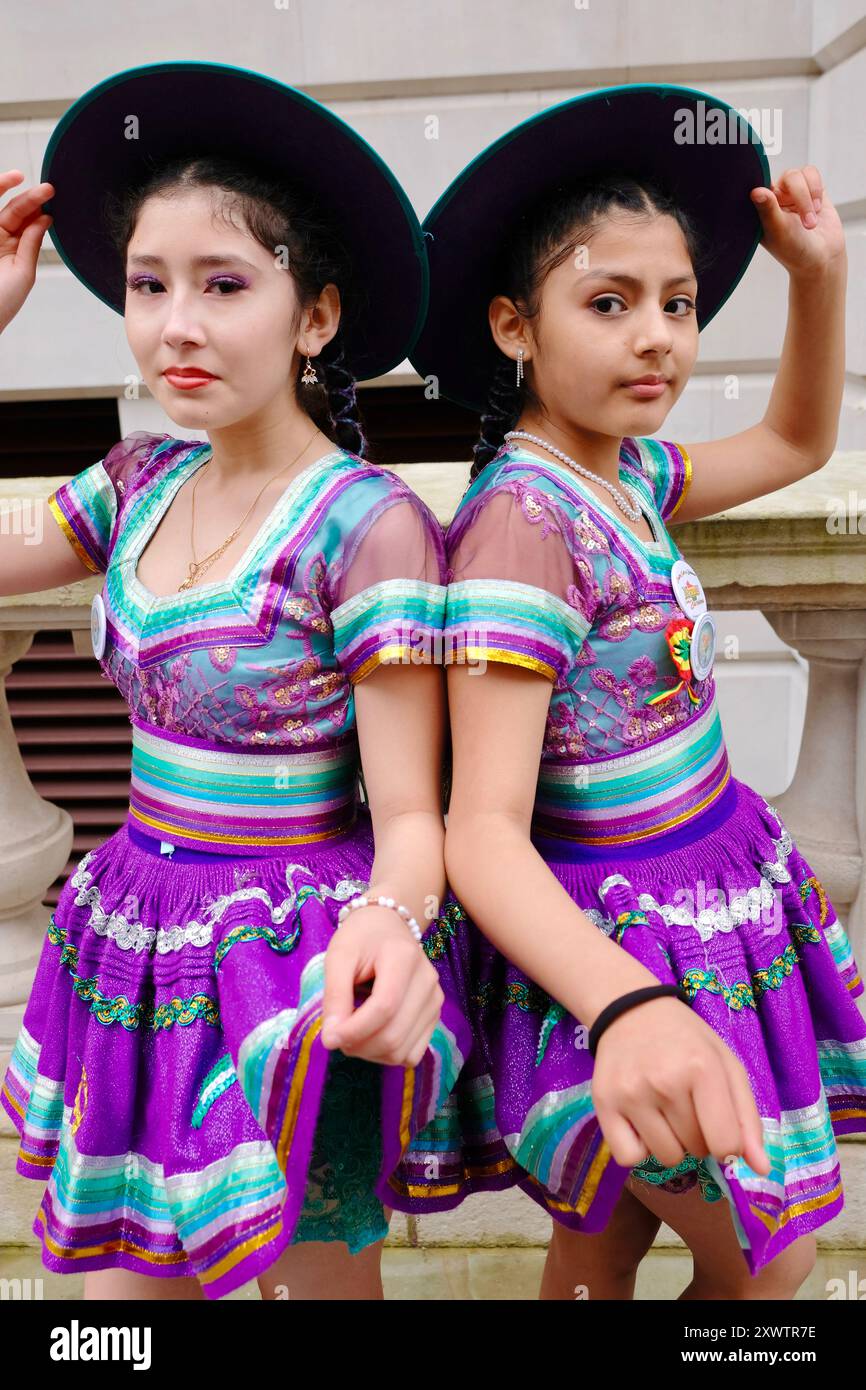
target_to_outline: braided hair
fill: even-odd
[[[345,363],[345,350],[341,327],[322,351],[315,365],[325,369],[325,383],[309,385],[299,382],[299,398],[314,420],[318,409],[320,428],[344,450],[361,458],[365,457],[368,445],[358,414],[355,378]],[[314,403],[310,398],[317,392],[319,399]]]
[[[508,295],[523,318],[533,320],[539,317],[542,286],[548,275],[580,245],[587,243],[615,207],[647,220],[661,214],[674,217],[682,231],[695,274],[699,276],[712,261],[713,250],[702,241],[692,220],[659,183],[612,171],[606,175],[557,185],[517,221],[505,241],[498,260],[494,293]],[[526,405],[542,408],[530,362],[525,369],[521,388],[516,385],[515,361],[503,354],[492,377],[486,411],[481,414],[479,438],[473,449],[470,484],[503,447],[505,432],[513,428]]]
[[[523,393],[516,383],[515,363],[504,357],[495,370],[490,389],[486,409],[480,418],[480,432],[479,439],[473,450],[474,459],[470,474],[470,481],[474,479],[484,466],[496,456],[503,446],[505,433],[514,426],[523,406]]]
[[[220,155],[180,156],[155,165],[145,181],[119,195],[107,193],[102,206],[103,222],[118,256],[121,287],[124,283],[127,248],[143,205],[151,196],[166,196],[191,188],[215,189],[223,195],[222,214],[230,219],[237,209],[249,233],[271,254],[286,251],[301,310],[315,303],[326,283],[336,283],[341,301],[341,326],[315,362],[319,384],[306,385],[300,381],[302,367],[299,363],[295,386],[298,402],[323,433],[348,452],[364,458],[368,445],[358,413],[355,379],[345,360],[343,325],[357,311],[362,290],[353,282],[351,258],[327,219],[305,191],[248,162]]]

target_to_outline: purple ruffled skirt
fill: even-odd
[[[438,962],[446,1004],[425,1056],[417,1068],[381,1067],[325,1049],[320,1040],[324,960],[341,904],[367,885],[374,856],[370,813],[360,804],[356,825],[345,835],[264,854],[230,854],[177,847],[169,856],[129,821],[82,860],[64,886],[51,920],[20,1033],[3,1083],[2,1104],[21,1134],[17,1172],[47,1184],[33,1225],[47,1269],[65,1273],[120,1267],[154,1276],[198,1276],[207,1298],[218,1299],[269,1267],[292,1240],[343,1240],[355,1251],[387,1234],[381,1204],[392,1205],[391,1178],[401,1181],[401,1153],[443,1105],[472,1043],[469,1026],[458,1001],[465,993],[444,957]]]
[[[866,1130],[866,1026],[855,1000],[864,991],[848,939],[821,884],[772,807],[748,786],[730,776],[714,802],[658,841],[595,847],[533,834],[533,842],[573,901],[603,930],[663,982],[684,984],[694,1007],[742,1062],[750,1079],[772,1168],[766,1177],[754,1172],[740,1159],[726,1165],[690,1155],[668,1170],[651,1157],[631,1171],[615,1162],[600,1130],[592,1102],[593,1060],[586,1046],[586,1028],[480,936],[453,895],[424,943],[432,959],[451,959],[453,976],[473,981],[469,1005],[477,1043],[444,1108],[412,1142],[394,1182],[400,1186],[394,1205],[409,1212],[451,1209],[469,1193],[518,1185],[565,1226],[588,1233],[604,1230],[630,1172],[673,1191],[689,1190],[699,1180],[706,1200],[727,1199],[747,1266],[754,1275],[797,1237],[833,1219],[844,1205],[836,1136]],[[527,903],[527,929],[541,929]]]

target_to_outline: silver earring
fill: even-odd
[[[306,365],[301,380],[303,385],[308,385],[319,384],[319,379],[315,369],[312,365],[309,355],[307,355]]]
[[[521,386],[523,378],[523,364],[524,350],[519,347],[517,357],[516,380],[516,385],[518,389]]]

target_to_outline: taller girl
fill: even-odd
[[[319,104],[268,76],[217,64],[163,63],[116,75],[81,97],[53,132],[40,185],[15,196],[0,212],[0,330],[11,320],[32,285],[50,197],[54,243],[83,284],[121,314],[143,380],[171,419],[204,439],[134,432],[53,493],[38,546],[9,535],[0,547],[0,593],[28,592],[104,573],[93,611],[94,655],[129,705],[133,747],[128,820],[83,857],[59,896],[1,1098],[21,1137],[17,1171],[47,1184],[33,1227],[51,1271],[84,1274],[87,1298],[219,1298],[256,1276],[264,1298],[381,1297],[378,1264],[390,1184],[409,1136],[444,1104],[470,1035],[442,962],[435,970],[419,945],[429,910],[445,891],[440,766],[445,713],[443,674],[429,663],[444,618],[444,549],[436,518],[404,482],[370,463],[355,407],[355,376],[377,376],[405,357],[426,302],[421,234],[401,187],[355,132]],[[99,216],[106,189],[114,196],[105,224]],[[0,195],[22,179],[0,175]]]
[[[755,133],[721,101],[683,88],[633,86],[597,92],[544,112],[486,149],[446,192],[424,224],[431,235],[432,309],[413,362],[447,394],[484,412],[470,483],[450,527],[446,647],[453,742],[453,787],[445,846],[455,938],[465,909],[490,940],[475,963],[478,1049],[474,1132],[462,1136],[474,1162],[453,1165],[455,1192],[518,1182],[556,1218],[543,1289],[547,1297],[631,1297],[637,1265],[665,1218],[695,1253],[695,1277],[684,1297],[791,1297],[815,1259],[813,1230],[839,1213],[843,1199],[835,1135],[866,1129],[866,1028],[853,998],[864,991],[845,934],[821,885],[771,806],[730,772],[711,675],[715,632],[700,583],[667,528],[773,491],[820,468],[834,450],[842,385],[846,261],[843,231],[816,168],[790,169],[773,185]],[[697,356],[699,334],[741,278],[759,239],[790,274],[789,322],[776,382],[763,421],[724,440],[687,446],[652,438],[685,388]]]

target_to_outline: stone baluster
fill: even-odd
[[[774,797],[774,803],[791,830],[799,848],[823,884],[837,914],[845,926],[857,961],[866,970],[866,610],[769,611],[765,615],[780,638],[809,661],[810,676],[804,728],[794,780],[785,792]]]
[[[5,691],[5,680],[14,663],[26,653],[33,641],[33,631],[13,630],[0,631],[0,1077],[4,1072],[19,1029],[45,935],[49,915],[42,903],[45,892],[66,865],[73,838],[73,823],[67,812],[37,796],[24,767],[9,714]],[[4,1129],[13,1130],[4,1112],[0,1112]]]

